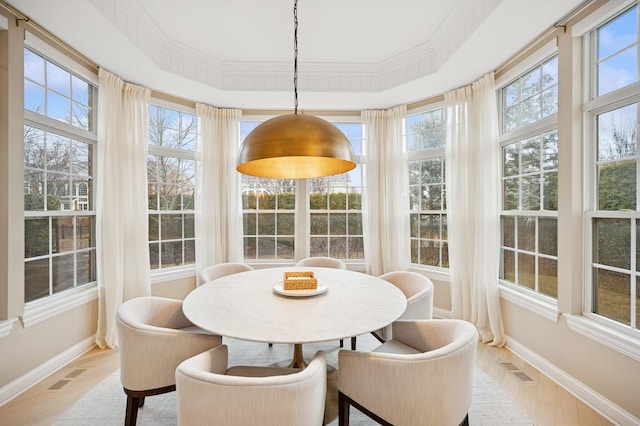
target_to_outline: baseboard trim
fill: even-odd
[[[0,406],[2,406],[69,363],[77,358],[92,348],[95,344],[95,334],[85,339],[25,374],[4,386],[0,390]]]
[[[634,426],[640,424],[640,420],[633,415],[584,384],[563,370],[559,368],[514,339],[507,336],[506,341],[506,348],[540,371],[577,398],[592,408],[605,418],[614,423],[624,426]]]
[[[451,311],[435,307],[433,307],[433,316],[437,318],[450,319],[451,317]]]

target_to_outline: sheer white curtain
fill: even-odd
[[[363,196],[363,215],[365,258],[367,272],[377,276],[387,272],[407,269],[410,252],[408,210],[408,169],[405,145],[403,139],[403,120],[406,115],[406,105],[387,110],[366,110],[361,113],[366,133],[365,156],[365,190]]]
[[[243,258],[243,236],[240,184],[240,173],[236,171],[236,166],[239,141],[239,125],[241,117],[241,110],[216,108],[198,103],[196,109],[201,129],[197,141],[197,149],[200,160],[197,167],[196,202],[196,260],[198,269],[221,262],[241,262]]]
[[[101,348],[117,346],[115,319],[117,308],[122,302],[132,298],[150,294],[150,272],[148,238],[147,152],[148,148],[148,114],[150,91],[145,88],[127,83],[102,68],[99,72],[99,105],[97,154],[98,158],[96,194],[96,221],[97,275],[99,295],[99,312],[96,342]]]
[[[445,94],[448,121],[446,145],[446,181],[447,217],[452,306],[452,316],[470,321],[476,325],[483,341],[500,346],[504,345],[505,339],[498,294],[500,215],[500,191],[501,185],[499,155],[498,126],[494,78],[492,73],[470,85]]]

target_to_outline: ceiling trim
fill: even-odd
[[[504,0],[464,0],[457,3],[456,9],[440,24],[432,40],[410,48],[378,63],[302,63],[299,68],[299,90],[310,92],[381,92],[435,73],[499,5]],[[232,62],[210,57],[184,44],[168,38],[139,5],[137,1],[109,0],[90,0],[88,1],[145,55],[163,70],[224,91],[289,91],[292,87],[292,64],[287,62]]]

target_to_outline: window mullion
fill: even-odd
[[[637,232],[637,218],[631,218],[631,247],[630,252],[631,256],[630,261],[630,267],[631,271],[630,276],[630,324],[632,328],[638,328],[637,320],[636,301],[636,295],[637,265],[637,238],[636,240]]]

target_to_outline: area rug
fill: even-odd
[[[124,420],[126,397],[121,386],[118,371],[108,377],[89,392],[61,415],[53,426],[76,426],[83,425],[102,426],[121,425]],[[535,425],[528,415],[494,381],[481,370],[476,368],[474,374],[473,401],[469,414],[471,426],[506,426]],[[282,365],[291,359],[293,350],[292,345],[274,345],[270,347],[266,344],[247,342],[224,337],[224,342],[229,348],[230,365]],[[146,398],[144,406],[138,411],[137,426],[176,425],[176,399],[175,392]],[[327,355],[327,361],[330,366],[336,368],[339,348],[338,341],[303,345],[305,359],[311,359],[317,350],[324,350]],[[329,426],[337,426],[337,396],[328,395],[325,416]],[[375,425],[375,423],[352,406],[350,416],[350,424],[356,426]],[[358,350],[371,350],[378,345],[378,341],[369,335],[357,336]],[[329,381],[334,380],[335,374],[330,374]],[[347,338],[345,346],[351,344]]]

